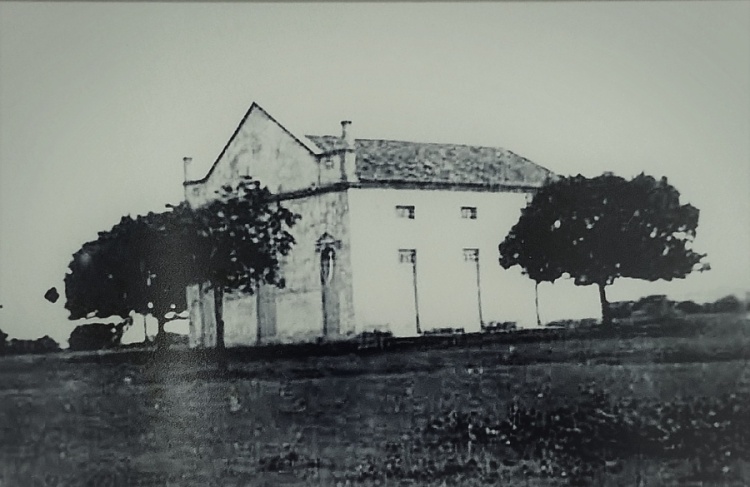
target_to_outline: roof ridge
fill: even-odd
[[[355,138],[355,142],[360,140],[365,141],[394,142],[427,145],[438,145],[460,147],[491,149],[501,150],[507,152],[518,155],[512,151],[502,146],[480,145],[474,145],[462,143],[440,142],[422,142],[410,140],[373,138]],[[340,139],[340,137],[335,135],[318,135],[308,134],[304,137],[322,137]]]

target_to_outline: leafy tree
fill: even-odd
[[[207,284],[207,288],[213,291],[215,308],[217,349],[224,350],[223,294],[234,291],[252,294],[261,283],[284,287],[284,281],[279,272],[279,260],[291,250],[294,240],[288,231],[300,217],[275,202],[269,190],[246,176],[236,184],[223,187],[216,200],[202,207],[194,209],[183,203],[161,213],[153,213],[137,218],[125,217],[109,231],[100,233],[97,240],[84,244],[74,256],[65,279],[66,307],[70,312],[70,319],[118,316],[126,319],[132,312],[155,317],[159,324],[159,337],[165,337],[164,324],[187,308],[185,287],[190,284]]]
[[[116,262],[114,250],[115,246],[108,232],[100,232],[98,240],[85,243],[74,255],[69,265],[69,270],[64,279],[66,299],[65,308],[70,312],[69,319],[73,320],[92,317],[128,316],[131,310],[127,302],[127,290],[122,286],[117,286],[121,281],[117,276],[117,268],[122,263]]]
[[[700,265],[706,254],[698,254],[691,249],[698,223],[699,210],[688,204],[680,205],[678,191],[663,178],[659,181],[643,173],[629,181],[606,172],[603,176],[589,179],[582,176],[563,177],[542,187],[528,206],[523,209],[519,221],[500,245],[500,262],[506,269],[518,264],[534,281],[553,281],[565,274],[571,277],[576,285],[596,285],[599,291],[603,323],[611,323],[605,288],[620,277],[650,280],[683,278],[694,270],[708,270],[707,264]]]
[[[562,276],[563,272],[557,264],[554,253],[550,251],[547,230],[539,226],[538,222],[546,217],[542,213],[545,209],[532,204],[522,210],[522,216],[506,238],[499,246],[500,257],[499,262],[506,269],[518,264],[522,268],[522,272],[535,282],[535,304],[537,325],[541,326],[539,311],[538,286],[540,282],[553,282]]]
[[[74,255],[65,278],[66,306],[72,320],[90,317],[105,318],[115,316],[126,318],[133,312],[154,317],[158,324],[157,342],[163,344],[165,324],[170,320],[180,318],[179,314],[186,309],[185,285],[187,285],[184,268],[188,262],[182,255],[175,253],[176,245],[173,237],[166,232],[166,212],[161,214],[150,213],[136,218],[126,216],[108,232],[100,232],[97,240],[87,243]]]
[[[173,220],[173,215],[169,210],[161,213],[150,213],[143,217],[139,217],[141,237],[137,239],[131,247],[139,258],[140,280],[143,285],[134,289],[135,296],[140,291],[144,293],[137,302],[146,304],[146,309],[140,308],[136,311],[143,315],[150,314],[156,319],[158,327],[157,342],[161,345],[165,343],[165,324],[171,320],[186,318],[181,314],[187,310],[186,288],[189,283],[188,277],[190,272],[191,256],[180,252],[184,236]]]
[[[188,281],[194,284],[206,285],[213,293],[216,328],[216,347],[219,352],[222,368],[227,367],[223,357],[224,347],[223,296],[225,292],[239,292],[252,295],[260,284],[270,284],[281,287],[286,284],[279,271],[280,259],[289,253],[295,241],[289,230],[300,217],[272,200],[273,196],[267,188],[248,177],[242,177],[237,184],[224,186],[215,200],[200,208],[192,209],[185,204],[174,207],[170,218],[165,219],[172,228],[166,234],[171,235],[183,255],[189,256],[191,261],[186,268]]]

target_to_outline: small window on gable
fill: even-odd
[[[465,248],[464,250],[463,248],[463,253],[464,261],[467,262],[477,262],[478,260],[479,250],[475,248]]]
[[[403,264],[406,263],[416,263],[416,249],[399,249],[399,263]]]
[[[333,169],[334,167],[334,161],[332,157],[326,157],[325,156],[324,161],[325,168],[329,169]]]
[[[413,219],[415,218],[415,207],[406,205],[396,205],[396,213],[398,218],[402,218]]]
[[[477,219],[477,208],[475,207],[464,206],[462,207],[461,208],[461,218],[466,219],[473,219],[471,220]]]

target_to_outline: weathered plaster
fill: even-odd
[[[353,302],[351,283],[352,277],[350,259],[348,205],[346,192],[332,192],[281,202],[285,207],[302,216],[291,232],[296,242],[292,251],[282,262],[281,271],[287,285],[282,289],[271,289],[267,285],[261,292],[254,295],[226,295],[224,302],[225,340],[227,345],[253,345],[258,343],[258,317],[268,317],[272,305],[275,322],[272,327],[266,320],[261,335],[261,343],[300,341],[312,341],[323,337],[322,288],[320,278],[320,253],[315,244],[326,232],[340,242],[334,269],[338,286],[340,313],[340,335],[346,335],[354,333]],[[192,343],[211,346],[215,343],[212,292],[203,292],[202,313],[191,313]],[[275,297],[275,301],[270,303],[267,295]],[[258,309],[258,301],[264,304]],[[191,297],[196,291],[189,291]]]
[[[225,183],[236,180],[240,176],[251,176],[276,193],[298,190],[315,186],[319,178],[318,158],[296,138],[258,107],[253,107],[230,142],[217,160],[205,181],[189,183],[186,187],[186,196],[191,206],[200,206],[211,200]]]

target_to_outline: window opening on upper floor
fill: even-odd
[[[463,253],[464,261],[467,262],[477,262],[478,260],[479,250],[475,248],[465,248],[464,250],[463,248]]]
[[[396,205],[396,213],[398,218],[415,219],[415,207],[412,205]]]
[[[461,218],[466,219],[473,219],[471,220],[477,219],[477,208],[475,207],[468,206],[465,206],[461,207]]]

